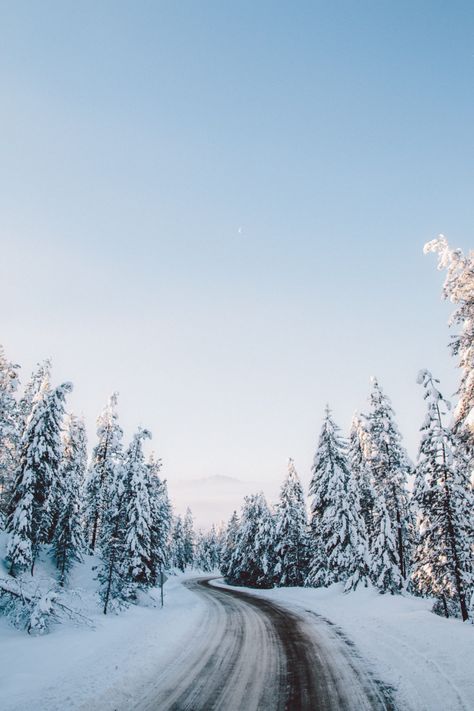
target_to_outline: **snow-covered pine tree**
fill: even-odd
[[[437,239],[433,240],[425,245],[424,252],[438,252],[438,269],[448,269],[443,289],[443,293],[445,298],[456,304],[456,308],[450,320],[450,325],[456,325],[461,327],[460,333],[452,337],[450,346],[453,354],[459,358],[459,366],[462,372],[461,382],[458,390],[459,400],[454,413],[455,424],[454,431],[463,437],[470,453],[474,458],[474,250],[465,256],[460,249],[450,249],[446,239],[442,234]]]
[[[199,528],[195,534],[194,559],[194,565],[195,569],[205,571],[203,572],[208,572],[207,563],[207,554],[205,540],[205,533]]]
[[[374,531],[373,512],[375,501],[375,493],[370,480],[370,466],[369,462],[370,446],[367,423],[363,415],[355,414],[352,420],[349,437],[348,458],[349,468],[352,476],[356,483],[360,502],[360,508],[364,521],[368,539],[370,545],[372,544]]]
[[[6,357],[3,348],[0,344],[0,528],[8,509],[8,503],[11,497],[19,443],[19,432],[17,424],[17,404],[15,396],[19,382],[18,370],[19,366],[9,361]]]
[[[153,582],[152,565],[152,519],[149,490],[148,470],[143,453],[143,441],[151,438],[151,433],[145,429],[140,429],[135,435],[124,457],[123,472],[125,492],[124,515],[124,562],[124,574],[129,586],[129,593],[132,598],[136,597],[136,591],[138,587],[148,586]]]
[[[395,534],[393,530],[391,518],[387,509],[384,496],[375,497],[373,513],[373,540],[371,548],[370,569],[370,577],[374,586],[378,588],[381,593],[399,593],[403,583],[399,566],[399,556]]]
[[[103,604],[103,613],[107,614],[111,604],[120,606],[128,597],[128,587],[125,579],[123,562],[124,556],[124,541],[125,537],[124,528],[125,488],[124,484],[123,467],[119,465],[111,471],[108,483],[107,502],[107,508],[102,511],[100,545],[101,564],[98,575],[100,584],[100,594]]]
[[[366,587],[370,578],[371,555],[370,548],[370,543],[360,501],[359,484],[357,480],[349,469],[349,477],[347,485],[347,496],[346,500],[347,513],[347,517],[349,524],[349,538],[348,553],[352,548],[352,559],[349,558],[348,577],[345,582],[344,588],[345,592],[356,589],[360,583]]]
[[[220,557],[220,553],[218,539],[215,527],[213,525],[209,532],[198,531],[195,538],[194,568],[207,572],[212,572],[219,569]]]
[[[274,540],[275,536],[273,518],[263,493],[245,497],[238,530],[236,543],[227,577],[230,583],[259,588],[271,588],[274,583]]]
[[[171,536],[171,551],[172,565],[180,570],[184,572],[186,565],[185,540],[183,522],[181,516],[177,515],[174,521]]]
[[[107,496],[110,489],[114,484],[117,469],[121,464],[123,431],[118,423],[117,406],[118,393],[113,393],[107,405],[97,419],[97,431],[98,443],[93,449],[91,465],[87,484],[86,497],[87,524],[90,553],[94,551],[100,536],[101,521],[108,506]]]
[[[220,548],[217,533],[214,525],[212,525],[210,531],[206,533],[201,532],[196,543],[196,555],[195,566],[205,572],[212,572],[219,569],[220,561]]]
[[[213,571],[219,570],[220,566],[221,548],[221,538],[213,523],[207,537],[208,545],[208,557],[210,569],[211,573]]]
[[[30,416],[36,401],[39,396],[49,392],[50,388],[51,371],[52,365],[51,360],[48,359],[37,365],[37,367],[26,384],[21,397],[18,403],[18,429],[21,436],[25,430],[28,419]]]
[[[172,507],[169,499],[166,480],[161,480],[159,473],[161,469],[161,460],[156,458],[152,452],[147,465],[148,471],[149,492],[151,519],[151,549],[152,557],[150,562],[151,572],[151,577],[154,584],[158,583],[160,573],[169,560],[170,555],[169,548],[169,539],[172,522]]]
[[[370,449],[368,458],[374,490],[377,497],[383,497],[391,520],[391,527],[396,537],[398,561],[402,580],[406,581],[409,571],[413,530],[407,485],[407,480],[412,470],[409,458],[402,444],[402,438],[395,421],[395,415],[389,399],[383,392],[376,378],[372,378],[371,410],[367,418]]]
[[[7,552],[7,558],[10,568],[10,573],[14,574],[30,566],[33,574],[34,564],[41,544],[48,542],[51,531],[52,494],[55,478],[59,476],[62,453],[61,433],[66,394],[72,391],[72,383],[64,383],[37,400],[22,439],[19,463],[7,526],[10,535]]]
[[[53,549],[55,561],[59,572],[59,583],[63,586],[75,561],[81,562],[85,545],[84,540],[82,508],[82,499],[87,460],[87,451],[85,426],[83,420],[73,415],[69,415],[66,422],[66,427],[63,437],[63,457],[60,474],[61,484],[61,504],[53,541]]]
[[[326,586],[336,582],[344,582],[346,590],[354,589],[361,582],[366,583],[369,572],[369,559],[367,547],[367,537],[356,486],[352,479],[347,460],[345,445],[339,433],[339,429],[332,418],[330,410],[327,406],[312,469],[313,473],[310,485],[310,493],[313,497],[311,510],[310,563],[306,584],[316,586]]]
[[[232,576],[232,563],[234,552],[236,548],[239,525],[239,521],[236,510],[234,511],[227,525],[224,535],[221,553],[220,566],[221,573],[228,582]]]
[[[276,522],[275,553],[276,557],[275,574],[277,584],[283,586],[302,586],[307,576],[308,551],[307,546],[307,519],[306,506],[302,486],[295,468],[293,459],[289,458],[288,463],[288,473],[281,489],[280,496],[275,518]]]
[[[427,414],[421,429],[422,434],[413,495],[418,521],[418,533],[413,578],[421,594],[435,595],[441,602],[441,610],[448,616],[451,601],[459,608],[463,621],[469,618],[468,608],[470,596],[474,590],[474,578],[472,569],[474,544],[472,525],[473,498],[469,480],[469,464],[463,440],[442,423],[450,406],[438,389],[439,382],[426,369],[419,372],[418,381],[425,389],[424,397],[427,404]]]
[[[195,536],[194,531],[194,526],[192,513],[189,506],[186,511],[183,523],[184,545],[184,549],[185,565],[192,567],[194,560],[194,540]]]

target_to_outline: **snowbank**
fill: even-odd
[[[432,601],[408,596],[380,595],[374,588],[362,589],[345,595],[340,584],[324,589],[296,588],[280,588],[262,591],[244,590],[268,598],[283,605],[300,608],[320,615],[337,625],[343,635],[353,641],[377,678],[393,687],[398,708],[409,711],[472,711],[474,707],[474,677],[473,673],[474,625],[439,617],[430,612]]]
[[[104,711],[120,708],[128,708],[136,697],[137,690],[157,673],[164,662],[178,654],[185,640],[201,619],[204,603],[179,583],[186,576],[170,577],[165,586],[165,605],[163,609],[159,606],[159,590],[148,598],[148,606],[133,606],[118,615],[101,615],[93,584],[92,558],[88,565],[78,566],[76,577],[71,583],[75,590],[76,607],[93,619],[95,629],[64,624],[55,628],[50,634],[40,637],[30,637],[23,631],[13,629],[5,619],[0,617],[0,705],[3,711],[23,711],[28,708],[37,711],[59,711],[79,709],[100,709]]]

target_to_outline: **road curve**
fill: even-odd
[[[395,708],[381,688],[372,678],[351,646],[345,642],[328,623],[314,615],[289,610],[268,600],[239,591],[215,587],[209,584],[210,578],[190,579],[183,584],[206,600],[206,611],[199,627],[181,654],[162,670],[135,706],[136,711],[387,711]]]

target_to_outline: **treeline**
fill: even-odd
[[[173,515],[165,481],[160,478],[161,461],[153,454],[146,460],[142,445],[152,436],[147,429],[139,429],[125,448],[117,411],[117,394],[113,395],[98,419],[96,440],[89,459],[83,419],[66,413],[66,397],[73,387],[70,383],[51,387],[51,362],[44,361],[21,390],[19,386],[19,366],[9,361],[0,347],[0,528],[7,529],[6,581],[0,580],[0,609],[3,596],[24,602],[29,597],[11,582],[33,575],[40,552],[49,554],[56,563],[58,586],[66,586],[73,567],[86,554],[98,555],[98,589],[104,611],[137,599],[139,591],[155,586],[164,567],[184,570],[192,566],[208,572],[220,568],[229,582],[249,586],[298,585],[325,586],[341,581],[347,591],[370,582],[382,592],[396,593],[407,590],[437,598],[436,611],[447,616],[473,617],[474,599],[474,511],[471,479],[474,453],[474,255],[465,256],[458,250],[451,250],[442,236],[424,249],[439,252],[439,267],[448,269],[443,294],[457,305],[451,322],[462,327],[450,344],[462,372],[454,417],[433,376],[425,369],[419,376],[426,404],[417,464],[413,467],[404,448],[391,404],[377,381],[373,379],[369,412],[354,417],[348,438],[344,439],[327,407],[312,468],[309,521],[304,493],[292,460],[275,509],[270,509],[262,493],[247,497],[239,517],[235,512],[225,529],[195,534],[190,510],[183,518]],[[39,601],[32,613],[39,621],[48,603]]]
[[[117,394],[113,394],[97,421],[97,440],[88,459],[85,425],[82,419],[66,412],[66,398],[73,388],[69,382],[52,388],[50,360],[40,364],[19,395],[19,366],[11,362],[0,347],[0,528],[6,529],[8,538],[5,562],[8,574],[16,579],[34,574],[37,560],[42,551],[48,552],[56,564],[58,584],[63,587],[67,584],[73,565],[82,561],[85,554],[97,554],[99,560],[97,578],[104,614],[110,607],[136,600],[138,591],[155,586],[164,567],[184,567],[191,562],[194,537],[191,512],[187,513],[184,524],[179,516],[173,515],[165,481],[160,478],[161,461],[153,454],[146,461],[143,449],[143,442],[152,436],[147,429],[139,429],[125,448],[117,411]],[[0,595],[11,595],[12,587],[8,583],[0,591]]]
[[[474,448],[474,254],[465,257],[459,250],[451,250],[444,237],[426,245],[425,250],[439,252],[439,267],[448,269],[443,295],[458,305],[451,322],[462,326],[461,333],[451,340],[451,349],[458,357],[462,375],[454,417],[449,416],[450,405],[439,390],[439,382],[425,369],[417,376],[426,402],[426,415],[421,427],[421,439],[417,464],[413,466],[404,449],[391,404],[377,381],[373,380],[369,412],[354,417],[348,438],[344,440],[327,407],[313,464],[310,488],[310,521],[301,485],[292,461],[275,510],[271,510],[262,494],[247,497],[239,518],[235,513],[229,522],[221,555],[221,569],[229,583],[259,587],[278,585],[326,586],[341,581],[347,592],[370,582],[382,592],[396,593],[406,590],[436,598],[435,611],[446,616],[460,616],[464,621],[474,614],[474,512],[471,480]],[[411,478],[413,483],[411,493],[408,485]]]

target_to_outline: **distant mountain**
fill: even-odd
[[[237,478],[224,475],[211,475],[213,476],[204,477],[191,481],[196,482],[212,482],[226,484],[231,484],[235,483],[242,484],[242,480]]]
[[[240,510],[244,496],[257,491],[261,488],[254,482],[240,480],[234,477],[223,475],[212,475],[198,479],[180,480],[168,480],[169,493],[178,514],[184,513],[187,506],[191,508],[197,528],[208,529],[213,523],[217,525],[223,522],[227,522],[234,510]]]

